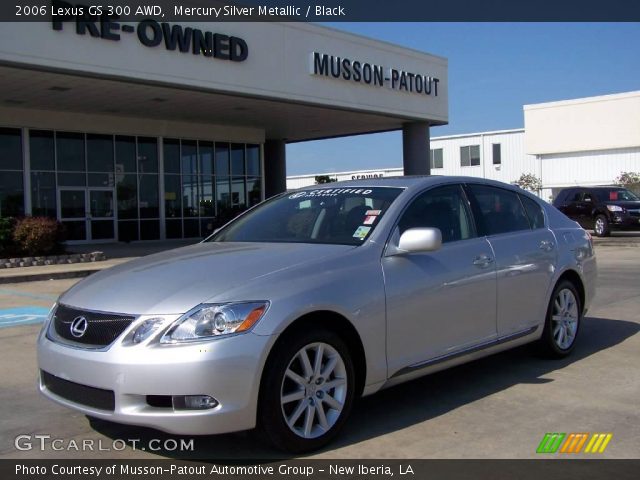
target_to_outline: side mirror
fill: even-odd
[[[413,228],[405,231],[400,237],[398,244],[399,253],[411,253],[435,251],[441,248],[442,244],[442,237],[440,229],[436,228]]]

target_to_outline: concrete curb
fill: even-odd
[[[130,261],[138,257],[125,257],[127,258],[114,259],[98,262],[77,263],[73,264],[14,268],[0,271],[0,284],[19,283],[37,281],[42,281],[85,277],[96,272]]]
[[[25,282],[42,281],[75,278],[81,278],[102,270],[102,268],[95,268],[97,269],[79,270],[72,270],[68,271],[36,273],[12,276],[0,276],[0,284],[21,283]]]
[[[625,242],[603,241],[594,241],[594,247],[616,247],[629,248],[627,247],[635,248],[640,247],[640,242]]]

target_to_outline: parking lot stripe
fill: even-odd
[[[25,307],[20,307],[5,309],[0,309],[0,327],[9,327],[28,324],[41,323],[46,319],[49,309],[44,307],[30,306]]]

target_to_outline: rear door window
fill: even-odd
[[[520,198],[524,207],[531,226],[533,229],[544,228],[545,224],[544,219],[544,215],[542,207],[534,200],[523,195],[520,195]]]

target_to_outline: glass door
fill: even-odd
[[[98,240],[102,241],[115,239],[114,192],[113,188],[92,187],[88,188],[67,187],[58,189],[58,217],[61,223],[67,228],[67,241],[73,243],[83,243]]]
[[[72,242],[82,242],[88,240],[87,229],[86,200],[86,188],[60,188],[58,191],[58,217],[60,222],[65,226],[67,241]]]
[[[114,193],[112,188],[88,188],[89,214],[89,231],[91,240],[115,240],[114,210]]]

